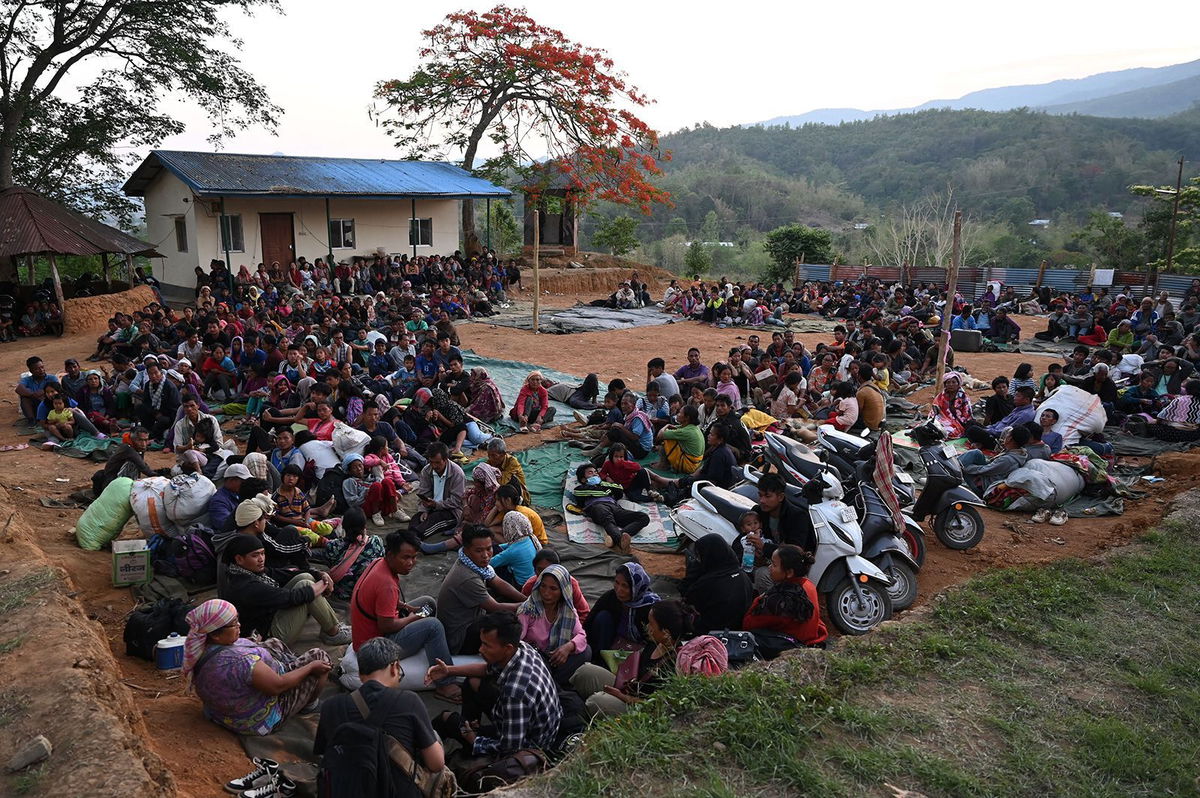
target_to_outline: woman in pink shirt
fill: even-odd
[[[543,424],[552,420],[555,414],[555,409],[550,407],[548,393],[542,382],[542,375],[540,371],[533,371],[527,377],[521,388],[509,414],[511,419],[518,424],[520,432],[540,432]]]
[[[517,614],[523,630],[522,639],[541,653],[559,686],[567,687],[576,670],[591,659],[591,653],[584,630],[574,607],[572,581],[568,570],[560,564],[548,565],[538,576],[530,596],[519,608]]]

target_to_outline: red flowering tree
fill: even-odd
[[[425,33],[429,43],[419,51],[423,62],[408,79],[382,81],[375,93],[391,107],[383,123],[408,158],[443,157],[443,148],[461,152],[463,168],[497,181],[508,169],[530,174],[524,167],[549,155],[557,176],[538,169],[539,181],[563,176],[580,201],[600,199],[639,207],[646,214],[654,203],[670,203],[669,194],[649,182],[660,170],[656,160],[667,157],[659,149],[657,134],[632,111],[651,102],[617,70],[604,51],[575,43],[557,30],[540,25],[523,11],[500,5],[487,12],[458,12]],[[467,251],[478,250],[473,202],[463,201],[463,226]],[[485,138],[491,155],[477,163]]]

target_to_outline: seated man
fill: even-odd
[[[463,543],[459,555],[444,579],[437,600],[437,617],[444,625],[447,640],[451,653],[473,654],[479,647],[479,620],[485,613],[505,611],[513,613],[526,598],[521,592],[496,575],[490,564],[493,553],[493,538],[487,527],[469,526],[462,532]],[[498,595],[502,602],[493,597],[493,592]]]
[[[180,404],[182,411],[182,416],[174,423],[172,443],[173,447],[177,450],[185,449],[191,446],[193,434],[197,428],[203,426],[209,443],[219,448],[224,445],[224,438],[220,425],[212,415],[202,412],[198,401],[193,395],[187,395],[182,397]]]
[[[136,405],[138,417],[142,425],[149,430],[151,439],[162,440],[163,436],[175,423],[181,404],[180,392],[172,380],[168,379],[158,361],[146,363],[145,379],[134,394],[140,402]]]
[[[333,589],[332,579],[324,572],[318,580],[308,573],[297,574],[281,585],[266,567],[266,554],[262,540],[256,534],[237,534],[224,545],[225,574],[219,594],[237,608],[244,632],[261,634],[264,638],[276,638],[289,645],[299,638],[303,627],[310,616],[317,620],[321,630],[320,641],[327,645],[345,645],[351,642],[350,629],[342,624],[324,596]],[[257,523],[266,526],[264,515]]]
[[[459,465],[451,461],[447,444],[436,441],[427,448],[428,464],[421,470],[417,492],[421,505],[421,510],[412,520],[409,529],[423,539],[436,533],[452,534],[462,521],[463,503],[466,487],[465,475]]]
[[[350,602],[350,616],[354,648],[357,653],[366,644],[383,637],[398,645],[400,660],[424,649],[430,665],[439,660],[452,663],[451,653],[447,645],[445,630],[440,620],[432,616],[436,611],[436,602],[429,596],[415,597],[411,603],[406,602],[399,579],[413,571],[420,545],[415,535],[407,531],[395,531],[385,538],[386,554],[367,567],[357,581]],[[437,684],[437,694],[452,701],[460,697],[461,691],[451,680]],[[360,673],[369,673],[362,664],[360,659]]]
[[[590,463],[584,463],[577,468],[576,475],[578,483],[574,493],[584,515],[601,527],[605,535],[605,545],[609,547],[618,546],[623,553],[631,552],[631,538],[649,523],[649,516],[643,512],[625,509],[618,504],[618,500],[624,495],[624,490],[620,484],[602,481],[596,468]]]
[[[563,714],[556,684],[540,654],[522,639],[522,627],[514,613],[507,611],[489,613],[479,620],[480,640],[479,653],[485,660],[485,664],[452,666],[440,662],[431,667],[425,677],[428,683],[456,676],[468,677],[464,697],[462,718],[465,722],[459,729],[447,728],[439,729],[443,735],[459,741],[470,755],[495,759],[526,748],[548,749],[554,743]],[[469,724],[487,714],[491,725],[480,725],[476,732]]]
[[[22,415],[27,422],[34,423],[38,420],[36,414],[38,406],[45,398],[44,389],[47,384],[59,385],[58,377],[47,373],[43,360],[39,357],[33,356],[26,359],[26,367],[30,374],[20,378],[16,387],[16,392],[18,396]]]
[[[369,724],[380,728],[389,738],[393,739],[417,762],[430,772],[437,773],[445,768],[445,753],[441,742],[433,728],[426,707],[416,694],[398,687],[403,676],[399,663],[405,656],[401,645],[386,637],[377,637],[364,642],[357,651],[362,687],[352,695],[337,695],[322,702],[320,716],[313,747],[314,754],[319,757],[329,750],[339,727],[346,723],[365,721],[361,706],[368,707]],[[412,777],[408,773],[395,772],[393,781],[402,784]]]
[[[1035,420],[1036,409],[1033,402],[1035,392],[1032,386],[1023,385],[1017,388],[1012,395],[1013,403],[1013,410],[998,421],[987,426],[973,422],[966,428],[964,433],[968,440],[978,447],[989,450],[996,449],[1001,435],[1005,429],[1024,425]]]
[[[985,337],[994,342],[1004,344],[1014,344],[1019,342],[1020,334],[1020,327],[1008,315],[1007,311],[1002,308],[996,311],[989,330],[985,333]]]
[[[94,495],[98,497],[113,480],[119,477],[123,477],[136,480],[144,476],[154,476],[157,472],[149,467],[144,458],[150,442],[150,437],[146,428],[134,426],[129,433],[129,443],[121,443],[111,448],[104,467],[92,475],[92,486]]]
[[[1003,479],[1013,471],[1025,465],[1029,458],[1025,446],[1030,443],[1031,434],[1024,422],[1013,427],[1001,440],[1002,452],[990,458],[983,451],[976,449],[967,451],[959,455],[958,459],[970,488],[981,498],[989,486]]]
[[[234,529],[235,525],[234,513],[241,501],[240,492],[243,480],[251,479],[251,473],[245,465],[240,463],[235,463],[226,469],[222,487],[217,490],[210,499],[208,509],[211,527],[217,533]]]

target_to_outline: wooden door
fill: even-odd
[[[290,263],[295,260],[293,215],[289,213],[260,213],[260,234],[262,245],[263,261],[268,267],[276,260],[280,267],[285,273]]]

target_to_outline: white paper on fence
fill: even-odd
[[[1075,386],[1063,385],[1056,389],[1039,407],[1039,413],[1047,409],[1054,409],[1060,417],[1052,429],[1062,435],[1066,446],[1076,445],[1083,434],[1092,434],[1102,432],[1107,421],[1107,416],[1099,397]]]
[[[1115,273],[1114,269],[1092,269],[1091,283],[1094,288],[1101,287],[1112,286]]]

